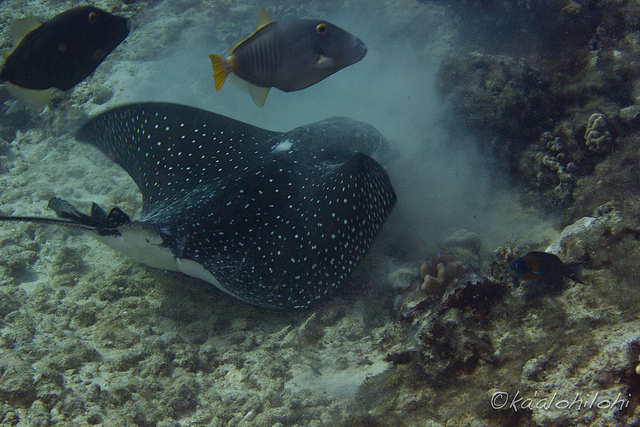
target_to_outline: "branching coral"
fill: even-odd
[[[465,269],[462,263],[454,261],[453,256],[437,254],[433,256],[430,263],[426,261],[422,262],[420,266],[420,273],[424,279],[421,288],[424,292],[440,293],[452,286],[457,284],[460,276]]]
[[[587,147],[591,152],[602,153],[609,151],[613,143],[613,138],[608,128],[608,124],[605,115],[600,113],[594,113],[589,118],[584,137],[585,137]]]

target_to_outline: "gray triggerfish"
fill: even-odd
[[[235,82],[242,88],[246,88],[256,105],[263,106],[271,86],[287,92],[296,91],[313,85],[340,70],[361,60],[366,54],[367,50],[365,45],[360,39],[329,22],[320,20],[298,20],[274,22],[263,8],[261,8],[257,29],[248,37],[232,47],[228,56],[210,54],[216,90],[220,89],[228,76],[232,74],[239,78]]]
[[[34,110],[42,110],[48,102],[51,87],[66,91],[82,81],[97,68],[106,57],[125,39],[129,32],[129,23],[127,19],[90,6],[83,6],[70,9],[43,23],[35,18],[18,19],[8,27],[16,48],[4,54],[5,60],[0,73],[0,82],[7,82],[7,87],[12,94]]]

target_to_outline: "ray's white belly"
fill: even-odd
[[[215,278],[211,272],[206,269],[199,263],[192,260],[175,257],[173,253],[166,247],[162,245],[162,238],[157,235],[151,235],[137,231],[133,232],[129,232],[125,229],[120,229],[121,235],[115,236],[102,236],[91,233],[95,238],[110,247],[136,261],[154,268],[173,271],[177,271],[192,277],[200,279],[212,284],[222,291],[232,296],[245,302],[249,302],[226,288]]]
[[[174,255],[168,248],[152,243],[147,243],[144,239],[136,238],[132,239],[129,235],[123,233],[123,235],[115,236],[104,236],[94,235],[95,238],[110,247],[136,261],[155,268],[174,271],[180,271],[176,264]]]

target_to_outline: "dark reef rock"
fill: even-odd
[[[457,18],[459,33],[457,44],[461,44],[467,48],[492,53],[505,53],[517,55],[525,55],[544,49],[559,53],[584,48],[594,36],[598,27],[598,12],[595,2],[590,0],[544,0],[536,1],[516,0],[512,1],[494,0],[457,0],[444,2],[448,11]]]
[[[450,291],[439,299],[429,296],[421,301],[407,304],[396,311],[395,319],[403,324],[411,323],[419,329],[418,338],[422,351],[406,350],[389,353],[385,360],[392,362],[396,365],[415,363],[419,366],[420,376],[430,383],[444,385],[471,374],[481,365],[490,365],[497,362],[491,336],[485,333],[486,326],[490,323],[503,298],[509,294],[509,287],[503,283],[486,280],[480,282],[467,282]]]
[[[559,115],[553,108],[553,100],[549,90],[550,84],[547,77],[524,59],[505,56],[488,55],[475,52],[447,56],[442,62],[438,74],[438,87],[447,100],[449,117],[456,122],[461,122],[464,129],[476,135],[482,147],[509,156],[517,156],[525,148],[520,144],[537,137],[543,129],[551,127],[554,119]]]
[[[463,130],[475,136],[480,148],[496,155],[506,162],[515,182],[530,196],[549,207],[569,208],[570,213],[593,210],[594,204],[579,206],[589,197],[598,198],[598,194],[586,195],[581,190],[589,182],[603,180],[627,181],[626,172],[598,166],[619,150],[626,151],[640,129],[640,107],[635,103],[640,95],[638,65],[640,61],[640,5],[629,1],[571,1],[509,2],[487,1],[447,2],[448,8],[460,22],[459,38],[467,40],[442,61],[438,76],[438,86],[448,104],[446,116]]]

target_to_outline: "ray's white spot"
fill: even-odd
[[[282,141],[275,146],[273,150],[274,153],[287,151],[291,150],[293,146],[293,142],[289,139],[285,139],[287,140]]]

